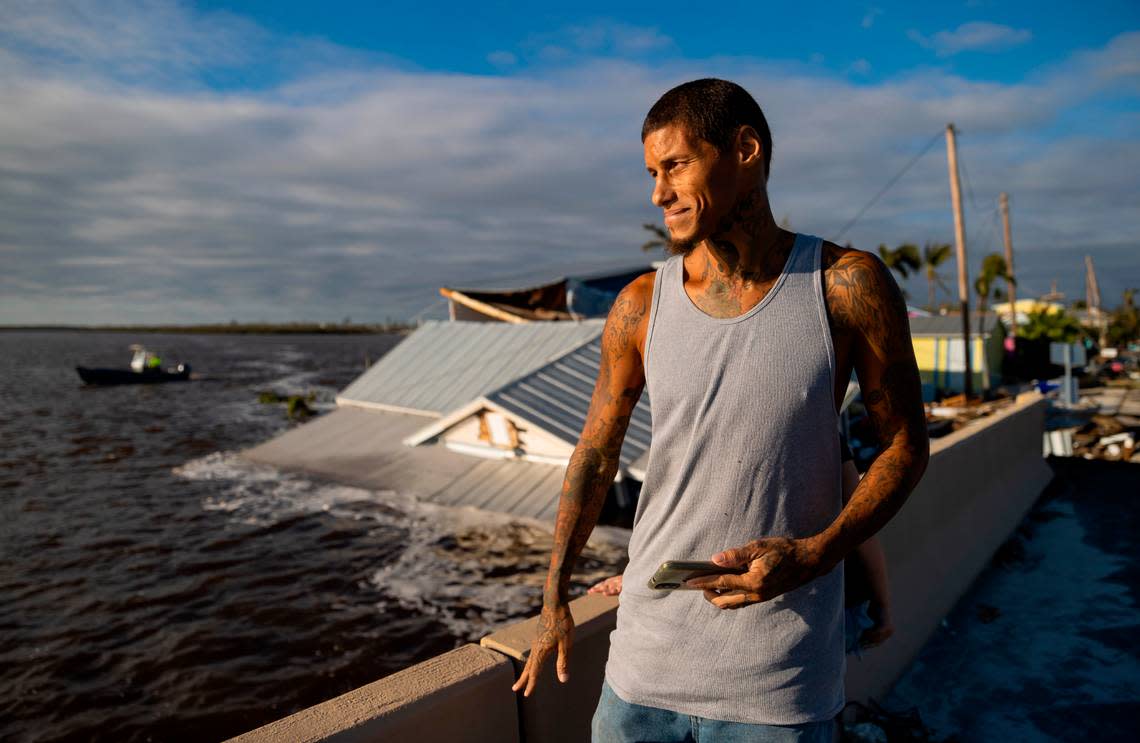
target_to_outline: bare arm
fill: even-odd
[[[863,401],[882,448],[836,520],[817,537],[823,559],[822,572],[828,571],[859,545],[867,541],[895,515],[923,475],[928,459],[929,447],[919,374],[915,360],[905,302],[888,269],[872,254],[852,250],[842,255],[828,272],[827,301],[836,327],[850,336],[852,361],[863,393]]]
[[[872,594],[872,602],[888,608],[890,603],[886,561],[878,536],[873,536],[855,548],[859,559],[859,565],[865,572],[868,584]],[[843,504],[846,505],[861,479],[852,461],[848,460],[844,464],[842,472],[843,480]]]
[[[882,643],[892,635],[894,630],[890,607],[890,595],[886,561],[884,552],[877,536],[873,536],[858,546],[856,552],[860,559],[857,564],[865,573],[871,592],[870,606],[868,612],[875,625],[863,632],[859,642],[865,647],[872,647]],[[852,461],[848,460],[843,465],[843,504],[847,503],[860,481],[860,476]],[[848,571],[855,566],[848,564]]]
[[[568,659],[573,623],[568,606],[568,587],[575,563],[596,523],[619,466],[619,456],[630,417],[644,387],[644,374],[641,351],[652,288],[653,274],[647,274],[634,281],[620,293],[611,309],[602,335],[600,368],[582,433],[568,464],[558,508],[551,561],[544,589],[540,629],[522,673],[512,688],[516,691],[525,687],[524,696],[530,696],[546,657],[556,648],[558,652],[557,670],[560,681],[568,679]]]

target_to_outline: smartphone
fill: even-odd
[[[705,576],[727,574],[741,574],[746,572],[746,567],[725,567],[710,561],[665,561],[650,579],[647,585],[653,590],[699,590],[694,586],[689,586],[684,583],[687,579]]]

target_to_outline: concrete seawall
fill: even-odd
[[[932,441],[930,462],[924,478],[903,509],[880,534],[889,566],[896,633],[884,646],[848,663],[847,698],[861,701],[886,693],[1004,540],[1012,533],[1052,476],[1040,453],[1046,402],[1036,394],[1023,396],[1013,405],[948,436]],[[555,681],[552,660],[534,694],[527,700],[509,690],[521,670],[538,622],[535,618],[507,626],[483,638],[479,645],[470,644],[233,739],[245,743],[280,741],[438,741],[573,742],[589,740],[589,724],[599,695],[610,632],[615,625],[617,598],[588,595],[571,602],[576,628],[568,684]]]

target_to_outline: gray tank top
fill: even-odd
[[[652,441],[645,481],[636,510],[622,590],[605,673],[609,685],[624,701],[715,719],[758,724],[796,724],[833,718],[844,705],[843,588],[842,566],[796,590],[769,601],[736,610],[720,610],[694,590],[653,591],[646,582],[665,560],[709,560],[714,553],[765,536],[807,537],[827,527],[841,510],[841,464],[834,397],[835,359],[823,298],[820,238],[797,234],[783,272],[761,302],[740,316],[720,320],[701,311],[684,292],[682,257],[673,256],[657,271],[645,347],[647,392],[652,403]]]

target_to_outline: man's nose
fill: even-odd
[[[666,208],[676,200],[676,194],[666,182],[664,178],[656,178],[651,199],[652,203],[659,208]]]

